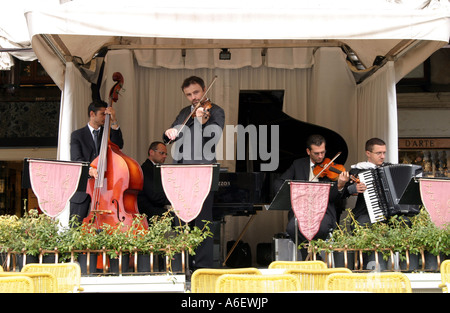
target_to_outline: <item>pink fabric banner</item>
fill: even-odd
[[[210,191],[213,173],[213,165],[161,165],[161,175],[162,185],[167,197],[171,204],[177,216],[183,221],[187,223],[195,219],[201,211],[204,202]]]
[[[31,186],[33,191],[37,197],[40,209],[46,214],[51,217],[56,217],[63,211],[67,203],[76,191],[82,171],[82,164],[76,163],[60,162],[56,161],[34,160],[29,159],[29,170]]]
[[[327,209],[329,198],[329,193],[331,184],[327,183],[294,182],[293,182],[291,182],[290,187],[292,209],[298,221],[298,226],[300,231],[308,241],[312,240],[317,233],[320,227],[320,224],[324,216]]]
[[[421,198],[423,204],[430,215],[431,219],[436,226],[443,228],[446,224],[450,223],[450,180],[446,180],[432,179],[421,178],[419,179]]]

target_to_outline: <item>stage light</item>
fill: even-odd
[[[219,54],[219,60],[230,60],[231,58],[231,54],[227,48],[222,48],[220,53]]]

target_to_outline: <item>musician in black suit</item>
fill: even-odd
[[[184,80],[181,87],[183,93],[190,103],[190,105],[185,107],[181,110],[169,129],[166,130],[163,135],[164,142],[168,143],[175,142],[171,150],[174,162],[185,164],[209,164],[216,163],[216,145],[220,140],[225,121],[225,114],[223,109],[219,106],[209,101],[210,109],[201,106],[193,113],[194,109],[201,99],[205,99],[206,87],[202,78],[195,76],[191,76]],[[207,237],[197,249],[193,258],[191,258],[192,263],[191,269],[213,267],[213,238]],[[202,229],[204,224],[203,220],[212,221],[212,209],[214,197],[214,192],[210,192],[204,202],[201,212],[194,221],[195,225]],[[184,121],[188,120],[183,128],[182,126]]]
[[[159,141],[155,141],[150,144],[148,151],[148,157],[141,166],[144,177],[143,189],[138,194],[138,209],[141,214],[146,214],[148,219],[155,215],[162,216],[166,211],[165,205],[171,204],[163,191],[156,191],[154,187],[154,176],[156,164],[163,164],[167,156],[167,149],[164,143]]]
[[[308,157],[301,158],[294,161],[290,167],[274,182],[274,186],[278,191],[285,180],[295,180],[310,181],[314,178],[313,169],[317,164],[322,164],[325,158],[326,148],[326,141],[324,137],[320,135],[312,135],[307,139],[306,146]],[[335,202],[341,199],[343,189],[349,178],[348,172],[342,172],[338,178],[337,183],[333,184],[330,190],[328,206],[325,214],[320,225],[320,229],[313,239],[326,239],[330,233],[336,226],[338,222],[337,218]],[[295,241],[295,217],[294,213],[291,209],[288,214],[288,222],[286,230],[292,240]],[[298,230],[298,237],[299,243],[307,241],[305,237]],[[327,177],[326,177],[316,179],[316,181],[322,181],[327,182],[331,180]]]
[[[360,162],[351,166],[349,173],[355,177],[362,171],[379,167],[389,164],[384,162],[386,153],[386,144],[382,139],[376,138],[367,139],[365,146],[365,153],[368,161]],[[362,225],[369,225],[371,224],[363,194],[367,188],[365,184],[360,182],[356,183],[349,181],[344,188],[344,197],[348,197],[354,194],[357,194],[357,200],[355,206],[352,211],[357,222]]]
[[[122,149],[124,144],[122,134],[117,120],[115,111],[112,107],[108,107],[106,102],[99,100],[94,100],[88,107],[88,113],[89,121],[87,125],[79,129],[72,132],[71,137],[70,145],[71,161],[77,161],[92,162],[99,154],[103,133],[106,114],[110,115],[111,128],[110,135],[110,140]],[[80,223],[88,215],[90,202],[90,196],[85,192],[76,192],[70,201],[70,217],[76,215],[77,219]],[[92,177],[97,177],[97,170],[91,167],[88,174]],[[95,143],[94,138],[96,135],[98,139],[98,144]]]

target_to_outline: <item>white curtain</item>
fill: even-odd
[[[397,108],[395,84],[395,70],[393,62],[389,62],[371,77],[359,85],[357,87],[358,109],[357,107],[358,117],[357,143],[356,147],[360,161],[366,159],[364,152],[365,148],[365,142],[372,137],[377,137],[383,139],[386,143],[387,150],[386,161],[393,163],[398,163],[398,137]]]
[[[310,98],[308,108],[307,121],[311,123],[326,127],[340,134],[345,140],[348,146],[349,153],[346,164],[352,164],[357,162],[357,152],[355,149],[356,144],[357,122],[356,114],[357,110],[356,85],[354,78],[345,61],[346,56],[340,48],[322,48],[317,50],[314,56],[315,62],[312,73],[311,85],[311,89],[308,94]]]
[[[59,131],[58,138],[58,149],[57,156],[58,160],[70,160],[70,136],[72,131],[86,125],[88,121],[88,116],[87,109],[92,100],[90,85],[82,76],[79,70],[74,65],[71,61],[66,64],[65,79],[65,84],[62,93],[60,109]]]
[[[88,105],[91,101],[91,92],[90,85],[82,76],[78,69],[70,62],[66,63],[65,83],[61,99],[58,141],[57,160],[70,160],[70,140],[71,132],[76,129],[81,127],[87,123],[88,119],[87,111]],[[68,202],[65,208],[57,218],[60,222],[62,227],[67,227],[68,225],[70,212],[70,204]]]

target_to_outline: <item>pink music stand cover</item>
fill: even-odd
[[[201,211],[204,202],[210,191],[213,174],[213,165],[161,165],[161,175],[162,185],[167,197],[171,204],[177,216],[183,221],[187,223],[195,219]]]
[[[77,189],[82,170],[82,164],[78,163],[61,162],[48,160],[33,160],[28,160],[29,164],[30,183],[33,191],[38,199],[39,207],[44,213],[53,218],[59,215],[65,208],[67,203],[73,196]]]
[[[324,216],[327,209],[331,183],[294,182],[291,182],[290,192],[291,200],[291,205],[298,222],[298,226],[300,231],[308,241],[311,241],[317,233],[320,227],[320,224]]]
[[[419,181],[421,198],[424,205],[427,211],[430,215],[431,220],[437,227],[444,228],[446,224],[450,224],[450,180],[431,179],[421,178]]]

